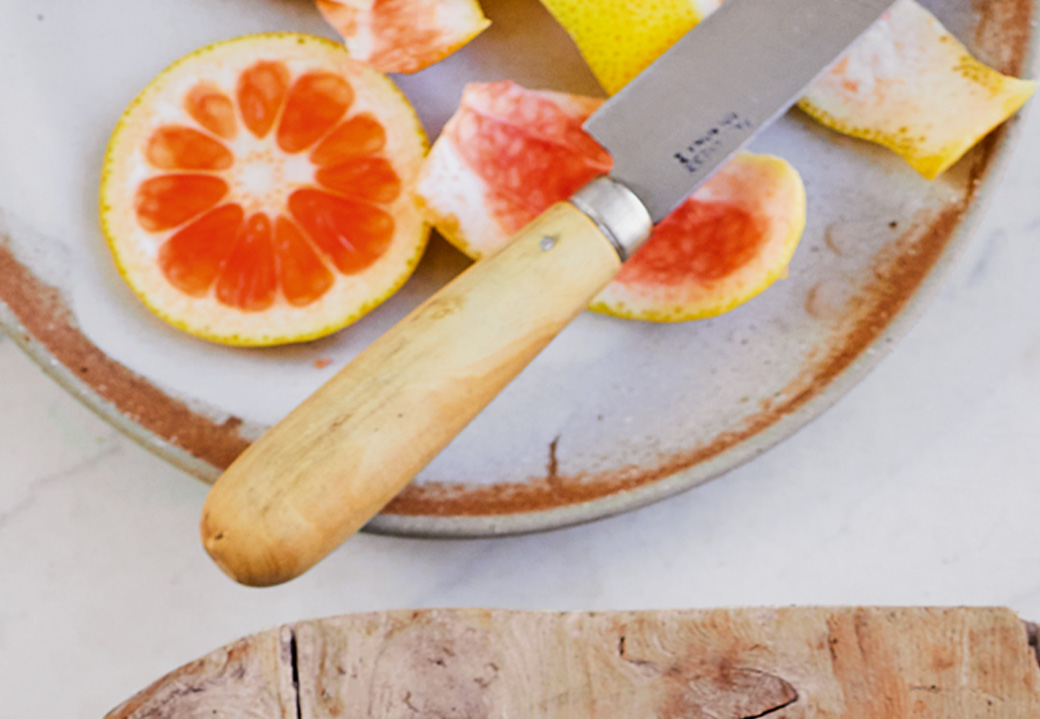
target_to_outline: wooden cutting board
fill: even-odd
[[[288,625],[247,637],[175,670],[108,714],[106,719],[180,719],[236,717],[255,719],[489,719],[493,718],[744,719],[944,719],[1040,717],[1040,679],[1036,629],[1005,609],[959,608],[786,608],[760,609],[577,613],[542,613],[476,610],[406,611],[352,615]]]

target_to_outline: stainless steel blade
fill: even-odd
[[[721,7],[686,35],[586,121],[585,129],[614,156],[612,177],[631,189],[645,205],[656,223],[665,217],[757,132],[790,107],[810,83],[837,60],[847,48],[893,4],[893,0],[726,0]]]

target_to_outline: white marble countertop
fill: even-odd
[[[8,340],[0,340],[0,719],[97,717],[162,674],[238,636],[289,621],[356,611],[439,606],[478,606],[541,609],[616,609],[794,604],[1004,604],[1035,620],[1040,616],[1040,243],[1040,113],[1034,111],[1023,127],[1022,141],[976,235],[934,305],[879,369],[827,414],[778,448],[722,479],[654,507],[579,528],[520,538],[446,542],[358,536],[304,577],[286,586],[261,591],[236,586],[209,561],[197,538],[197,520],[207,488],[136,446],[72,399],[42,373]]]

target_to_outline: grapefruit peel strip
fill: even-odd
[[[476,0],[351,0],[316,0],[318,9],[327,21],[339,34],[352,57],[382,72],[391,73],[415,73],[451,55],[491,25]]]
[[[811,86],[799,106],[822,124],[844,134],[877,143],[898,153],[923,176],[932,180],[956,162],[983,137],[1016,112],[1035,91],[1036,82],[1006,76],[978,61],[931,13],[912,0],[899,0],[885,17],[863,36],[840,62]],[[651,4],[633,0],[541,0],[573,38],[601,85],[613,95],[720,4],[721,0],[668,0]]]
[[[923,176],[932,180],[955,163],[982,138],[1020,109],[1033,93],[1037,83],[1004,75],[978,61],[931,13],[912,0],[900,0],[882,20],[869,30],[833,69],[817,80],[799,103],[799,107],[826,126],[854,137],[875,142],[898,153]]]

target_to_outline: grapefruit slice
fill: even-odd
[[[929,12],[912,0],[900,0],[885,17],[854,46],[843,60],[811,86],[800,106],[817,120],[834,130],[886,146],[903,156],[916,169],[930,180],[949,167],[991,130],[1016,112],[1035,90],[1035,83],[1003,75],[975,59]],[[722,0],[666,0],[650,3],[633,0],[541,0],[573,38],[596,76],[606,91],[614,94],[719,5]]]
[[[417,189],[425,214],[446,239],[475,260],[494,251],[550,205],[566,198],[592,178],[611,170],[611,158],[581,127],[602,100],[523,88],[510,82],[467,85],[458,112],[449,120],[421,170]],[[624,318],[657,321],[684,321],[717,315],[747,301],[784,275],[805,225],[806,198],[799,174],[786,162],[775,157],[742,152],[657,227],[649,242],[623,266],[620,274],[591,304],[593,310]]]
[[[411,191],[428,143],[411,105],[387,77],[352,60],[341,45],[317,37],[286,33],[247,36],[205,47],[176,62],[154,79],[123,114],[108,145],[99,192],[102,229],[122,276],[147,307],[165,321],[196,336],[232,345],[269,345],[313,339],[340,329],[375,307],[402,285],[418,263],[429,232]]]
[[[353,57],[383,72],[414,73],[443,59],[467,43],[490,25],[476,0],[316,0],[320,12],[342,37],[345,45]]]

